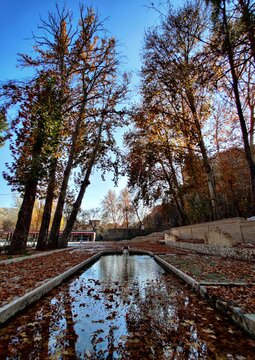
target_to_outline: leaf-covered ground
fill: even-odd
[[[221,299],[230,305],[239,307],[246,313],[255,313],[255,262],[243,261],[214,256],[203,255],[199,254],[190,254],[188,255],[178,255],[174,256],[170,255],[163,256],[164,259],[196,280],[201,283],[207,284],[207,290],[210,295]],[[213,286],[209,286],[210,282]]]
[[[148,256],[113,256],[104,256],[88,269],[64,283],[0,330],[0,360],[21,359],[31,360],[38,359],[50,360],[69,359],[96,360],[129,360],[133,359],[146,360],[227,359],[254,360],[255,340],[251,339],[227,319],[216,311],[204,300],[199,297],[186,285],[174,276],[168,273]]]
[[[250,284],[255,282],[255,263],[221,258],[214,256],[206,256],[189,253],[187,250],[174,249],[169,246],[157,243],[143,242],[145,243],[130,244],[130,248],[150,251],[156,254],[161,255],[169,262],[200,282],[213,283],[214,285],[218,282],[247,283],[247,286],[207,286],[208,292],[234,305],[242,308],[244,312],[251,313],[255,313],[255,286]],[[48,279],[52,278],[90,257],[99,251],[105,249],[122,249],[123,245],[119,243],[86,243],[80,248],[52,253],[53,254],[32,258],[28,256],[21,262],[9,264],[0,263],[0,306],[7,304],[19,296],[23,295]]]
[[[40,285],[45,281],[55,277],[92,256],[101,249],[95,246],[95,249],[77,249],[58,252],[54,252],[48,255],[33,258],[33,257],[26,256],[22,262],[15,262],[8,264],[4,263],[0,263],[0,306],[3,306],[17,298],[32,290],[36,287]]]
[[[0,263],[0,307],[23,295],[27,292],[32,290],[48,279],[53,278],[90,257],[99,251],[105,249],[122,249],[123,245],[116,243],[86,243],[80,248],[58,252],[54,252],[51,254],[34,258],[29,256],[25,256],[23,261],[9,264]],[[151,251],[157,253],[172,253],[168,246],[164,245],[151,243],[152,244],[145,244],[137,245],[136,248]],[[175,254],[183,253],[181,251],[173,249],[172,252]],[[35,254],[37,252],[31,252],[31,255]],[[5,255],[2,260],[6,259]]]

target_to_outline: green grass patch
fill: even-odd
[[[215,267],[217,264],[217,262],[213,261],[209,263],[210,266]]]

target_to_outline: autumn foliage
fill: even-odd
[[[253,22],[253,11],[248,2],[234,2],[232,6],[225,1],[211,2],[207,5],[197,1],[183,5],[178,9],[152,7],[161,14],[158,25],[149,29],[145,34],[141,75],[141,102],[133,107],[131,115],[133,129],[126,134],[126,143],[129,148],[127,170],[129,177],[129,186],[136,197],[151,205],[156,201],[169,205],[168,223],[176,226],[235,216],[254,216],[254,183],[255,179],[254,150],[254,107],[251,98],[254,90],[252,83],[254,64],[249,57],[253,56],[254,42],[247,21]]]
[[[12,136],[11,147],[14,160],[5,173],[5,177],[12,186],[23,194],[23,199],[9,252],[16,253],[25,251],[32,213],[36,197],[46,198],[38,242],[38,249],[64,247],[66,246],[87,188],[90,183],[90,176],[94,167],[101,168],[103,173],[112,169],[117,176],[120,153],[114,137],[114,131],[125,124],[123,111],[120,104],[127,94],[128,76],[119,72],[119,61],[116,49],[116,40],[112,37],[106,37],[103,24],[93,9],[80,7],[80,17],[76,29],[70,11],[56,6],[56,12],[50,12],[39,28],[44,31],[42,36],[34,36],[34,57],[24,54],[19,55],[21,66],[32,68],[35,74],[33,79],[24,84],[11,81],[3,85],[2,90],[4,108],[8,111],[17,106],[17,114],[12,124]],[[64,209],[67,203],[71,209],[61,239],[59,233]],[[55,199],[56,206],[51,225],[52,207]]]
[[[128,228],[133,215],[138,215],[137,204],[142,202],[150,207],[157,205],[154,216],[158,209],[164,225],[175,226],[235,216],[253,216],[255,209],[254,117],[254,63],[255,55],[254,18],[254,6],[248,1],[221,1],[192,1],[178,8],[150,6],[159,14],[158,25],[148,29],[145,34],[142,55],[140,101],[127,110],[123,105],[128,90],[129,76],[120,72],[120,59],[115,38],[106,35],[104,24],[93,9],[81,6],[78,23],[74,23],[71,12],[65,8],[61,9],[57,6],[39,26],[39,34],[34,36],[34,55],[19,54],[20,66],[33,70],[32,78],[22,82],[9,81],[1,86],[0,129],[4,134],[0,139],[0,146],[6,136],[6,118],[10,111],[15,112],[10,131],[13,162],[7,165],[5,177],[15,190],[21,191],[23,198],[10,250],[14,252],[24,252],[36,198],[44,199],[44,206],[37,249],[66,247],[94,169],[100,169],[102,176],[109,171],[113,171],[115,180],[123,173],[128,176],[128,186],[132,201],[123,195],[122,222]],[[115,130],[131,123],[125,135],[125,153],[116,145]],[[60,238],[59,233],[64,213],[68,215]],[[116,223],[115,214],[111,222]],[[141,225],[144,219],[138,218]]]

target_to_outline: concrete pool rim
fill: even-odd
[[[244,314],[240,308],[230,306],[219,299],[215,299],[209,296],[205,286],[201,285],[191,277],[153,253],[149,251],[134,249],[125,246],[123,249],[115,250],[110,249],[100,251],[92,256],[61,274],[49,280],[47,280],[31,291],[0,308],[0,326],[3,326],[16,315],[41,298],[55,288],[65,280],[72,276],[79,271],[87,268],[100,259],[101,256],[108,255],[123,254],[123,251],[126,249],[130,255],[147,255],[154,258],[154,260],[169,272],[173,273],[191,287],[196,292],[208,301],[209,301],[212,306],[220,311],[236,324],[239,327],[255,339],[255,314]]]

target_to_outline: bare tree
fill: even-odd
[[[120,214],[120,209],[119,205],[118,198],[115,191],[113,190],[109,190],[105,196],[102,202],[102,217],[105,223],[109,222],[113,224],[115,228],[117,228]]]

